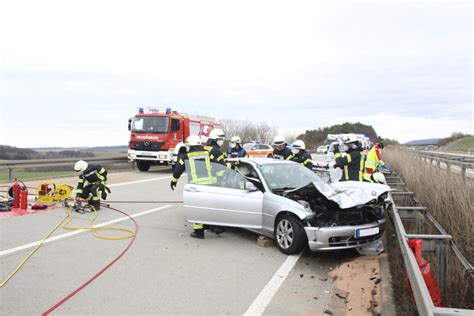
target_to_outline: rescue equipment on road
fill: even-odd
[[[71,196],[72,191],[72,187],[66,184],[62,183],[58,184],[53,182],[54,183],[43,183],[38,185],[36,189],[36,196],[37,202],[42,203],[51,203],[63,201],[67,199]]]

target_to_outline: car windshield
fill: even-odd
[[[132,132],[160,133],[166,133],[168,130],[168,125],[169,121],[168,117],[152,116],[141,116],[133,118],[132,128]]]
[[[320,182],[324,183],[324,181],[311,170],[297,163],[283,163],[279,164],[273,163],[269,164],[259,165],[258,167],[270,189],[275,190],[287,190],[304,186],[312,182]]]

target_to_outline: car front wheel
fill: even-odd
[[[305,247],[307,243],[307,238],[302,224],[298,219],[293,216],[285,214],[278,218],[275,227],[274,231],[276,243],[280,251],[284,253],[289,255],[298,253],[302,251]]]

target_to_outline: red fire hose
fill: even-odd
[[[128,217],[134,223],[135,227],[135,232],[134,236],[130,240],[130,241],[123,251],[114,259],[103,268],[87,281],[76,289],[67,295],[57,303],[46,311],[41,314],[44,315],[48,315],[59,307],[96,279],[103,273],[107,270],[121,258],[129,249],[134,242],[135,241],[139,226],[135,219],[128,214],[124,212],[106,205],[106,207],[112,210],[120,213]]]

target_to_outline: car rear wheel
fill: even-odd
[[[305,247],[307,243],[307,238],[303,227],[301,223],[298,219],[293,216],[285,214],[278,218],[275,227],[274,231],[276,243],[280,251],[284,253],[289,255],[298,253],[302,251]]]
[[[145,172],[149,170],[151,166],[151,163],[147,161],[143,161],[137,160],[136,163],[137,167],[140,171]]]

